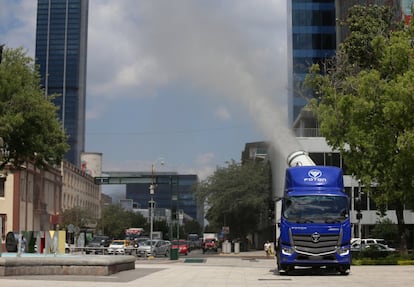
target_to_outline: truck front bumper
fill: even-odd
[[[301,252],[296,251],[295,249],[289,246],[281,246],[278,259],[280,264],[286,265],[303,266],[328,266],[347,265],[351,265],[351,256],[349,248],[343,248],[341,247],[332,252],[328,252],[320,254],[316,254]]]

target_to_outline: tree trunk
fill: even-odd
[[[404,215],[404,206],[401,200],[397,200],[396,203],[396,213],[398,228],[398,232],[400,243],[400,253],[404,255],[408,255],[407,240],[407,234],[405,226]]]

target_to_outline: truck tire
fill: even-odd
[[[292,269],[293,268],[289,266],[284,264],[281,264],[280,267],[280,269],[278,268],[279,275],[289,275],[289,274]]]
[[[345,266],[340,266],[337,268],[339,273],[342,275],[349,275],[350,267],[349,265],[343,265]]]

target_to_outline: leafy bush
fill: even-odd
[[[376,250],[371,250],[371,252],[355,252],[352,253],[352,265],[414,265],[414,253],[412,252],[407,255],[401,255],[397,253],[389,254],[390,255],[384,254],[387,256],[380,255],[380,257],[374,257],[378,254],[371,253]]]

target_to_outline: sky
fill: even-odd
[[[99,152],[103,154],[103,171],[149,171],[154,164],[155,171],[172,171],[195,174],[204,179],[231,160],[240,161],[242,151],[246,143],[267,140],[277,143],[281,148],[296,144],[289,141],[290,133],[284,129],[287,109],[287,9],[285,0],[239,0],[235,1],[217,0],[164,0],[89,0],[89,15],[87,75],[86,140],[86,152]],[[31,57],[35,55],[36,0],[0,0],[0,42],[11,48],[23,46]]]

